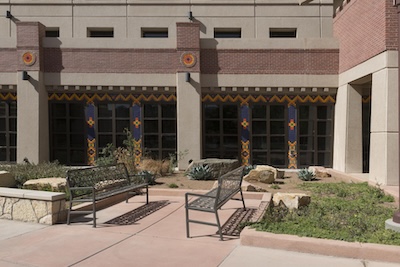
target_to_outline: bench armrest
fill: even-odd
[[[204,194],[194,193],[186,193],[185,196],[185,201],[186,205],[188,204],[189,196],[202,197],[213,199],[216,199],[216,196],[212,196]]]

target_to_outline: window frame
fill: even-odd
[[[298,105],[297,120],[297,134],[298,144],[297,149],[298,163],[298,167],[302,168],[310,166],[317,166],[332,167],[333,163],[334,121],[335,106],[331,104],[311,104],[309,103],[305,105]],[[312,133],[304,134],[301,133],[302,122],[306,121],[310,123],[310,119],[301,119],[300,116],[301,110],[300,112],[301,107],[308,107],[313,110],[312,118],[311,122],[312,122],[311,129]],[[318,122],[330,122],[330,134],[318,134]],[[331,108],[331,117],[323,119],[318,118],[318,107],[327,107]],[[313,144],[313,148],[302,149],[302,144],[301,137],[306,137],[311,138]],[[330,138],[330,142],[328,142],[329,148],[327,149],[320,149],[319,147],[318,138]],[[319,160],[319,154],[323,153],[330,156],[325,161],[323,165]],[[302,162],[302,156],[308,153],[311,155],[311,162]]]
[[[241,146],[240,139],[241,141],[240,120],[240,104],[238,103],[207,102],[204,102],[202,106],[202,141],[203,139],[202,153],[203,157],[223,158],[241,159],[240,155],[241,151]],[[206,113],[206,105],[216,105],[219,111],[218,118],[207,118]],[[235,106],[237,110],[237,114],[236,118],[224,117],[223,111],[225,106]],[[236,133],[224,133],[224,122],[228,123],[232,122],[236,123]],[[224,146],[224,142],[225,138],[236,138],[236,149],[230,149]],[[218,133],[208,133],[207,124],[209,122],[215,122],[219,125],[218,129]],[[219,140],[219,146],[216,148],[207,148],[206,144],[208,144],[207,138],[213,138],[213,137]],[[234,158],[233,158],[228,155],[234,155]]]
[[[166,27],[154,28],[150,28],[142,27],[141,30],[141,38],[168,38],[169,36],[169,29]]]
[[[253,103],[251,106],[251,122],[250,127],[251,135],[250,139],[251,147],[251,158],[252,164],[263,164],[272,165],[278,167],[287,168],[288,164],[288,156],[287,158],[288,150],[288,110],[287,105],[283,104],[279,104]],[[283,133],[276,133],[272,132],[271,122],[283,122],[284,129]],[[277,137],[283,137],[284,141],[283,144],[284,148],[280,149],[271,147],[272,139]],[[271,107],[275,107],[273,106],[283,107],[283,118],[276,118],[272,117]],[[265,123],[266,129],[266,133],[254,133],[254,122],[261,122]],[[265,106],[265,116],[263,117],[255,118],[253,112],[255,106]],[[265,148],[254,148],[254,138],[258,138],[265,138],[266,146]],[[274,159],[271,155],[274,153],[280,153],[284,155],[284,164],[279,164],[273,162]],[[255,162],[255,154],[265,154],[265,161],[261,163]]]
[[[0,133],[5,135],[5,145],[0,147],[1,149],[5,149],[5,160],[0,162],[16,162],[17,152],[17,101],[2,101],[0,102],[5,104],[5,114],[2,116],[0,118],[4,119],[5,125],[4,124],[4,129],[5,130]],[[11,128],[11,120],[15,120],[15,130],[14,132]],[[11,145],[11,136],[14,135],[16,145]],[[12,110],[11,104],[14,106],[15,110],[15,114],[13,116],[11,113],[11,108]]]
[[[142,103],[142,107],[141,118],[143,126],[141,130],[142,130],[142,136],[143,150],[145,154],[149,153],[153,159],[161,160],[167,158],[171,154],[176,153],[177,149],[178,140],[177,139],[177,106],[176,102],[172,103],[166,102],[146,102]],[[163,111],[163,106],[168,106],[172,106],[175,110],[175,117],[164,117],[162,113]],[[167,121],[172,121],[175,125],[175,132],[163,132],[163,122]],[[145,113],[146,105],[153,105],[157,106],[157,116],[147,116]],[[172,136],[175,140],[175,148],[165,147],[163,142],[163,138],[167,138]],[[157,147],[146,147],[146,138],[150,136],[157,138]],[[157,126],[157,130],[153,132],[146,132],[146,123],[151,121],[156,122]]]
[[[50,143],[50,160],[59,160],[61,164],[70,165],[87,165],[87,135],[85,111],[85,105],[81,102],[76,101],[66,102],[60,102],[49,102],[49,121]],[[54,131],[54,124],[56,119],[65,119],[65,123],[66,131]],[[65,116],[56,116],[53,112],[56,104],[61,105],[65,105],[66,109]],[[78,104],[82,106],[82,112],[81,117],[77,116],[71,116],[71,105]],[[58,133],[60,135],[62,134],[66,136],[66,144],[64,147],[55,145],[55,137]],[[82,131],[73,131],[71,128],[71,120],[82,120]],[[83,146],[73,146],[71,140],[71,136],[80,134],[81,135]],[[80,150],[83,154],[82,161],[73,161],[72,158],[74,158],[73,151],[78,151]],[[61,151],[65,151],[66,155],[66,161],[62,162],[59,157],[56,157],[56,150]]]
[[[242,29],[240,28],[220,28],[216,27],[215,29],[214,27],[214,38],[227,39],[238,39],[242,38]]]
[[[87,30],[87,38],[114,38],[114,28],[112,27],[88,27]]]
[[[276,38],[293,38],[293,39],[297,38],[298,34],[297,28],[269,28],[269,38],[275,39]]]
[[[58,27],[46,27],[45,32],[45,37],[50,38],[59,38],[60,36],[60,28]]]

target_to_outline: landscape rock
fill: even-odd
[[[197,166],[202,166],[207,165],[210,169],[212,175],[212,179],[216,180],[217,179],[224,174],[239,167],[241,163],[237,160],[231,159],[215,159],[211,158],[209,159],[205,159],[193,161],[188,165],[187,171]]]
[[[241,184],[242,192],[267,192],[264,188],[257,186],[246,181],[242,181],[242,186]],[[215,181],[211,189],[217,188],[218,184],[218,181]]]
[[[0,171],[0,187],[14,187],[16,186],[16,182],[12,174],[6,171]]]
[[[311,201],[311,197],[309,195],[301,193],[281,193],[279,192],[274,194],[272,199],[273,201],[274,206],[278,206],[282,204],[284,204],[287,208],[291,210],[293,209],[297,209],[300,207],[309,205]]]
[[[255,169],[251,170],[244,178],[244,180],[249,182],[254,181],[258,181],[263,183],[272,184],[278,176],[278,170],[275,168],[270,166],[264,165],[258,165]],[[280,174],[280,175],[284,176],[281,174]]]
[[[57,192],[61,192],[65,191],[66,183],[66,179],[64,178],[58,178],[54,177],[56,178],[46,178],[34,179],[26,181],[23,185],[24,190],[25,189],[38,190],[48,189],[48,187],[51,187],[52,191]]]
[[[324,178],[331,177],[331,176],[325,168],[320,166],[310,166],[308,169],[313,172],[314,172],[315,176],[316,177],[320,178]]]

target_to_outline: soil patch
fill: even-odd
[[[280,179],[276,179],[273,184],[267,184],[259,182],[252,182],[252,184],[262,188],[269,192],[273,193],[277,192],[294,193],[305,193],[307,192],[298,187],[299,184],[306,183],[332,183],[349,182],[352,180],[343,178],[335,177],[327,177],[321,178],[317,177],[317,179],[313,181],[309,181],[305,182],[298,178],[297,172],[291,171],[286,171],[284,177]],[[162,188],[170,188],[187,189],[210,190],[215,182],[215,180],[200,181],[196,180],[192,180],[185,176],[184,172],[178,172],[170,175],[158,177],[156,179],[156,184],[151,187]]]

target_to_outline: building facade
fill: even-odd
[[[0,1],[0,57],[0,162],[21,162],[26,158],[33,162],[57,160],[66,165],[92,165],[106,144],[122,146],[128,129],[133,135],[138,160],[144,156],[163,159],[174,153],[181,154],[179,169],[186,169],[189,160],[204,158],[237,158],[244,164],[268,164],[282,168],[299,168],[315,165],[330,167],[346,172],[370,172],[371,178],[383,184],[398,183],[398,178],[390,179],[398,172],[392,163],[398,132],[392,117],[398,117],[394,98],[397,93],[397,44],[397,30],[390,21],[390,14],[395,12],[390,0],[379,1],[369,0],[336,1],[260,0],[215,1],[207,0],[150,0],[108,1],[102,0]],[[358,12],[368,12],[374,19],[365,19],[369,23],[364,30],[371,38],[365,43],[357,37],[364,25],[356,20]]]

